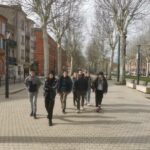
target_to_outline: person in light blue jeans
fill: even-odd
[[[91,93],[91,89],[92,81],[90,75],[90,73],[88,72],[86,72],[85,77],[86,81],[87,79],[88,85],[88,89],[86,93],[85,100],[86,100],[85,104],[88,105],[90,105]]]
[[[37,105],[37,100],[39,89],[42,83],[40,79],[35,75],[35,71],[33,69],[32,71],[31,69],[30,74],[25,80],[25,85],[27,89],[29,97],[29,98],[31,105],[31,112],[30,116],[33,116],[36,120]]]

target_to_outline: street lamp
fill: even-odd
[[[138,49],[137,58],[137,85],[139,85],[140,75],[140,51],[141,45],[138,45]]]
[[[5,63],[6,61],[5,66],[5,75],[6,73],[5,78],[5,98],[9,98],[9,54],[10,46],[12,48],[16,47],[17,43],[13,40],[11,39],[11,35],[13,35],[9,32],[6,32],[6,39],[5,37],[4,42],[5,56]]]
[[[120,34],[118,37],[118,59],[117,72],[117,82],[119,82],[120,78]]]

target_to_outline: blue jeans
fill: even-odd
[[[36,115],[37,107],[37,100],[38,92],[29,92],[29,97],[31,105],[31,112],[34,114],[32,115]]]
[[[91,89],[88,89],[87,93],[86,91],[86,95],[85,98],[87,103],[90,103],[91,93]]]

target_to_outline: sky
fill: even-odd
[[[84,22],[85,22],[83,27],[83,31],[82,31],[84,38],[83,44],[84,44],[83,52],[85,55],[86,47],[88,43],[91,38],[92,26],[94,22],[94,10],[95,12],[94,7],[94,0],[87,0],[87,1],[83,3],[83,7],[82,8],[81,13],[84,17]]]

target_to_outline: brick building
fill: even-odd
[[[35,44],[34,59],[38,66],[38,73],[39,75],[43,75],[44,73],[44,52],[43,41],[43,37],[42,30],[39,28],[35,28]],[[57,74],[57,45],[55,41],[49,36],[48,35],[49,39],[49,70],[54,70]],[[62,69],[66,69],[68,65],[67,62],[67,55],[65,51],[63,49],[62,51]]]
[[[7,20],[4,16],[0,15],[0,77],[4,75],[5,71],[5,52],[3,48],[3,39],[5,38],[6,28]]]

